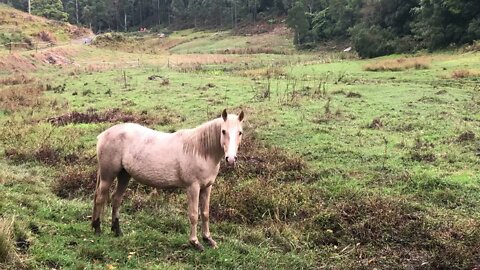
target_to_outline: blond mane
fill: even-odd
[[[183,149],[184,153],[196,155],[201,156],[206,159],[211,155],[216,155],[222,152],[220,141],[221,124],[222,122],[221,118],[217,118],[201,125],[193,129],[187,130],[184,131],[184,142]]]

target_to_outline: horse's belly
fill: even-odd
[[[175,187],[181,187],[185,186],[182,180],[179,176],[178,163],[174,157],[167,151],[158,151],[154,153],[150,153],[147,149],[141,155],[137,154],[124,156],[123,162],[123,166],[128,173],[137,181],[143,184],[160,188]]]
[[[161,168],[156,167],[154,168],[150,168],[147,166],[143,166],[145,167],[137,168],[125,167],[128,173],[137,181],[143,184],[159,188],[180,187],[186,186],[185,185],[182,180],[178,178],[177,173],[173,170],[167,170],[172,168],[171,167]]]

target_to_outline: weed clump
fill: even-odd
[[[410,150],[409,155],[410,153],[410,159],[414,161],[421,162],[433,162],[436,160],[436,156],[433,152],[432,149],[434,148],[434,144],[425,141],[420,138],[417,137],[415,140],[415,144],[414,145]]]
[[[21,85],[11,86],[0,91],[0,109],[5,110],[11,112],[15,111],[21,108],[29,108],[38,107],[43,104],[45,100],[41,96],[43,92],[43,87],[39,85],[31,85],[27,86]]]
[[[476,136],[474,132],[472,131],[465,131],[457,137],[457,142],[463,142],[470,141],[474,141]]]
[[[383,121],[379,118],[374,118],[370,124],[369,123],[368,128],[373,129],[382,129],[384,126]]]
[[[363,96],[359,93],[355,92],[348,92],[346,95],[346,97],[353,98],[360,98]]]
[[[265,181],[292,182],[298,181],[303,182],[309,182],[317,180],[315,175],[309,171],[306,162],[299,157],[287,153],[279,148],[272,147],[268,147],[263,144],[253,135],[246,136],[242,142],[241,148],[238,154],[238,165],[234,171],[222,165],[219,176],[223,176],[226,180],[234,182],[238,179],[259,178]]]
[[[235,222],[241,222],[249,224],[258,224],[267,221],[290,221],[299,220],[311,215],[316,207],[317,202],[313,198],[314,195],[311,190],[304,186],[296,184],[286,183],[281,183],[273,181],[265,181],[258,179],[253,179],[245,185],[234,185],[225,181],[220,182],[215,186],[216,192],[212,194],[211,211],[211,217],[218,221],[227,220]]]
[[[58,196],[62,198],[72,198],[84,196],[90,196],[96,188],[96,167],[89,165],[84,165],[80,164],[82,165],[66,166],[60,172],[58,177],[53,184],[52,191]]]
[[[57,40],[57,39],[54,34],[48,31],[44,30],[41,30],[37,35],[39,39],[45,42],[48,42],[52,44],[56,44]]]

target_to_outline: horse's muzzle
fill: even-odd
[[[228,166],[229,165],[230,167],[234,167],[235,165],[237,160],[237,156],[232,157],[234,158],[229,158],[228,155],[225,159]]]

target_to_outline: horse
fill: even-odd
[[[96,189],[94,197],[92,221],[91,225],[97,235],[101,233],[101,218],[104,206],[109,194],[109,188],[117,177],[117,185],[112,197],[112,220],[111,229],[116,237],[122,235],[119,219],[119,211],[129,180],[133,178],[140,183],[157,188],[182,188],[186,189],[188,204],[188,215],[190,223],[190,230],[189,243],[201,252],[204,248],[197,238],[197,229],[199,206],[202,223],[202,238],[209,246],[216,248],[217,244],[213,239],[209,230],[209,207],[211,190],[219,171],[221,161],[225,160],[230,167],[234,167],[237,160],[237,153],[243,134],[242,124],[244,119],[243,111],[238,115],[230,114],[224,109],[220,117],[209,121],[193,129],[186,129],[171,133],[165,133],[153,130],[134,123],[124,123],[113,126],[102,132],[97,138],[97,157],[98,165]]]

